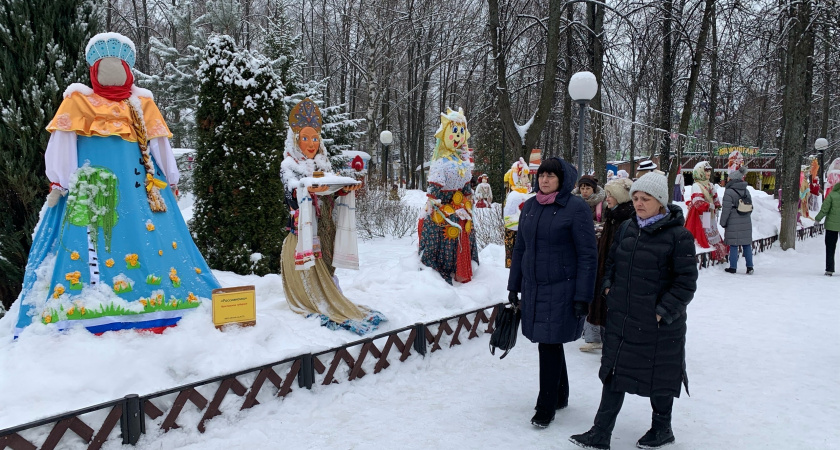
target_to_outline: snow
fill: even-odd
[[[359,151],[345,150],[341,152],[341,156],[349,159],[353,159],[357,156],[368,162],[371,158],[370,154],[366,153],[367,152]]]
[[[715,267],[701,271],[695,300],[689,307],[687,362],[692,397],[684,396],[675,402],[673,424],[680,449],[731,449],[778,448],[781,441],[786,449],[839,448],[840,386],[834,382],[840,359],[840,330],[836,326],[840,311],[836,296],[840,279],[822,277],[824,254],[822,237],[798,242],[796,251],[783,252],[777,247],[755,256],[755,276],[736,275]],[[569,406],[546,431],[536,431],[529,423],[538,389],[536,346],[521,337],[517,346],[503,362],[489,355],[486,336],[456,347],[395,364],[380,374],[336,385],[297,389],[285,399],[270,398],[242,413],[226,402],[221,416],[206,423],[207,432],[201,435],[187,418],[185,427],[162,435],[152,430],[141,439],[139,448],[274,448],[278,441],[291,448],[357,448],[375,445],[380,448],[573,448],[566,438],[589,428],[599,402],[598,356],[577,351],[581,341],[565,345],[572,389]],[[0,322],[0,429],[131,394],[146,394],[357,340],[358,336],[346,331],[331,331],[291,311],[285,301],[280,275],[242,276],[227,272],[213,271],[223,287],[255,285],[257,296],[257,326],[219,331],[212,326],[210,306],[207,302],[160,335],[124,331],[95,336],[80,328],[56,335],[37,325],[26,328],[17,341],[11,340],[17,305]],[[360,271],[336,270],[346,297],[384,313],[390,319],[380,327],[383,332],[456,314],[506,300],[506,273],[503,247],[490,244],[480,254],[481,263],[471,283],[447,285],[437,273],[419,263],[416,238],[376,239],[360,244]],[[628,395],[612,441],[614,449],[629,449],[649,427],[650,407],[647,399]],[[755,216],[762,232],[771,230],[778,215],[758,212]],[[406,191],[404,201],[419,208],[427,201],[423,191]],[[178,201],[186,221],[191,216],[192,196]],[[769,210],[769,201],[754,193],[754,205]],[[122,448],[119,438],[104,448]],[[41,429],[40,443],[49,430]]]
[[[778,210],[778,200],[768,193],[748,187],[753,203],[753,212],[751,216],[753,229],[753,240],[757,240],[770,237],[778,234],[781,228],[781,216]],[[813,220],[806,218],[801,218],[798,228],[809,227],[814,224]],[[687,201],[691,197],[693,185],[687,185],[684,190],[684,197]],[[675,202],[674,204],[681,207],[685,218],[688,213],[688,208],[685,201],[683,202]],[[715,184],[718,197],[721,201],[725,192],[725,188]],[[710,248],[704,248],[696,246],[697,253],[707,253],[713,250]],[[718,228],[722,237],[725,237],[725,229],[718,224]],[[818,211],[813,211],[811,217],[815,217]]]
[[[600,399],[599,355],[577,351],[582,341],[565,345],[571,387],[570,404],[546,430],[538,430],[529,424],[538,390],[538,348],[520,335],[519,343],[503,361],[489,354],[486,337],[423,357],[415,356],[376,375],[337,385],[315,386],[311,392],[299,388],[283,400],[272,399],[243,412],[234,403],[220,416],[206,423],[207,431],[201,435],[192,425],[163,434],[154,431],[142,438],[137,449],[181,448],[185,449],[272,448],[279,442],[290,448],[485,448],[538,448],[574,449],[567,436],[589,430]],[[822,239],[802,240],[797,251],[782,252],[778,247],[756,256],[756,272],[754,276],[731,275],[718,269],[702,270],[695,301],[690,305],[686,355],[691,394],[675,400],[673,426],[677,441],[675,448],[690,450],[780,448],[791,450],[840,447],[839,409],[840,385],[834,382],[840,355],[838,346],[840,305],[824,291],[837,291],[839,279],[822,277]],[[647,398],[628,395],[613,434],[612,449],[630,450],[650,425],[650,406]],[[796,306],[796,299],[808,299],[808,307]],[[500,246],[489,253],[501,256]],[[119,441],[105,447],[118,449]]]
[[[522,125],[516,124],[515,125],[522,142],[524,143],[525,139],[525,135],[526,135],[528,130],[533,123],[535,118],[535,114],[530,117],[530,118],[526,123]]]
[[[196,153],[196,149],[192,148],[172,148],[173,155],[177,158],[178,157],[189,154],[194,154]]]

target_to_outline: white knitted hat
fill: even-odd
[[[629,192],[633,184],[632,180],[625,178],[616,178],[607,183],[604,188],[610,195],[611,197],[615,198],[618,204],[624,203],[630,201],[630,194]]]
[[[666,177],[663,172],[657,170],[643,175],[638,180],[634,182],[630,190],[630,195],[637,191],[642,191],[652,196],[664,206],[668,205],[668,182]]]

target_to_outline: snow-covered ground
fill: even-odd
[[[719,266],[702,271],[696,299],[689,308],[688,369],[693,397],[677,400],[674,425],[681,448],[840,448],[838,400],[840,387],[834,382],[840,363],[838,320],[840,313],[837,297],[840,279],[822,277],[823,251],[822,238],[799,242],[797,251],[782,252],[776,248],[756,256],[755,276],[725,274]],[[192,426],[160,436],[150,432],[141,442],[143,448],[275,448],[279,446],[359,448],[492,447],[567,448],[567,435],[587,430],[599,402],[598,356],[577,352],[577,343],[566,345],[572,390],[571,402],[547,431],[535,431],[528,423],[537,394],[537,348],[525,340],[502,362],[488,354],[486,337],[454,348],[392,366],[383,373],[340,385],[296,391],[284,400],[274,399],[243,413],[226,412],[207,424],[207,433],[200,435]],[[57,336],[38,326],[28,327],[16,342],[11,339],[16,307],[0,323],[0,429],[135,393],[141,395],[356,340],[358,336],[346,331],[330,331],[288,310],[279,275],[260,277],[213,272],[224,286],[256,285],[258,311],[256,327],[219,332],[212,326],[209,305],[204,305],[161,335],[114,331],[98,337],[77,329]],[[342,287],[349,298],[383,312],[389,319],[381,331],[441,318],[505,300],[504,248],[489,245],[480,255],[482,263],[471,283],[451,286],[417,260],[415,237],[360,242],[361,271],[338,270]],[[647,428],[650,408],[644,399],[629,396],[615,432],[614,448],[629,448]],[[778,225],[768,206],[767,218],[756,221],[755,238],[764,237],[760,230]],[[418,206],[423,202],[423,192],[408,192],[407,201]],[[192,199],[180,202],[186,220],[191,216]]]
[[[840,385],[835,381],[840,367],[840,327],[839,279],[822,276],[824,248],[821,238],[799,242],[797,251],[783,252],[777,248],[756,256],[756,273],[752,276],[728,274],[717,268],[701,271],[699,289],[688,311],[687,363],[691,395],[675,400],[673,424],[677,442],[674,449],[840,449]],[[162,434],[154,432],[143,437],[138,448],[227,449],[288,448],[535,448],[573,449],[567,436],[589,429],[600,399],[599,355],[578,352],[581,341],[565,345],[571,387],[570,408],[558,412],[555,422],[544,431],[529,425],[538,390],[537,346],[520,337],[520,342],[503,361],[489,354],[486,336],[422,358],[417,356],[375,375],[339,385],[313,387],[313,391],[297,390],[283,400],[276,399],[241,413],[234,407],[206,424],[207,432],[201,435],[192,426]],[[650,405],[646,398],[628,395],[611,441],[614,449],[630,449],[650,425]],[[120,448],[114,442],[105,448]]]
[[[17,315],[16,305],[0,322],[0,399],[0,429],[135,393],[142,395],[312,351],[327,349],[360,339],[348,331],[332,331],[320,326],[317,319],[306,319],[290,310],[285,299],[280,275],[242,276],[227,272],[213,271],[222,286],[255,285],[257,296],[257,327],[220,332],[212,326],[210,304],[204,304],[161,335],[143,334],[131,331],[107,333],[99,338],[80,328],[57,336],[40,324],[27,327],[16,342],[12,340],[12,331]],[[417,235],[397,240],[387,238],[359,242],[361,271],[337,270],[341,285],[348,298],[384,313],[389,320],[380,326],[379,332],[437,319],[502,301],[506,298],[507,271],[504,267],[504,249],[495,246],[485,249],[480,255],[482,264],[470,284],[449,286],[437,273],[421,264],[416,253]],[[421,191],[408,191],[405,200],[419,209],[426,198]],[[192,216],[193,199],[188,195],[179,202],[186,221]]]

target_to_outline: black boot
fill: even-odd
[[[558,404],[557,402],[556,410],[560,410],[564,409],[568,407],[568,398],[566,397],[567,398],[562,398],[558,399]]]
[[[656,449],[675,442],[675,438],[671,426],[671,416],[661,414],[653,413],[651,429],[636,443],[636,447],[643,449]]]
[[[585,433],[571,436],[569,440],[580,447],[588,449],[609,450],[610,446],[611,434],[595,426],[593,426],[590,430]]]
[[[537,408],[537,411],[531,420],[531,424],[539,428],[546,428],[554,420],[555,416],[554,411],[550,412],[544,412]]]

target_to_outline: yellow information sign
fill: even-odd
[[[212,318],[214,325],[218,328],[228,324],[237,323],[243,326],[252,326],[256,324],[256,311],[255,288],[254,285],[215,289],[212,292]]]

